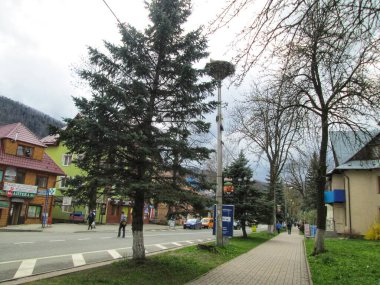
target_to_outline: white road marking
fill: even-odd
[[[160,244],[155,244],[155,246],[160,248],[162,249],[166,249],[168,248]]]
[[[16,244],[14,245],[25,244],[31,244],[35,242],[17,242],[13,244]]]
[[[50,240],[50,242],[64,242],[66,240]]]
[[[202,242],[204,241],[201,239],[197,239],[197,241]]]
[[[74,266],[75,267],[85,265],[86,263],[82,254],[73,254],[72,257],[73,262]]]
[[[90,238],[81,238],[77,240],[82,240],[80,241],[85,240],[90,240]]]
[[[113,258],[114,259],[122,258],[122,256],[115,250],[109,250],[107,251]]]
[[[177,246],[182,246],[182,245],[176,242],[173,242],[171,243]]]
[[[19,278],[32,275],[37,259],[27,259],[29,260],[23,260],[13,278]]]
[[[184,241],[190,244],[193,244],[195,242],[189,241]]]
[[[111,239],[113,237],[100,237],[100,239]]]

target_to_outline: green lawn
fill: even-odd
[[[311,256],[314,240],[311,239],[306,241],[306,245],[307,255],[314,285],[325,285],[332,284],[337,285],[341,284],[348,285],[380,285],[380,241],[375,241],[340,239],[326,239],[325,242],[326,253],[316,256]]]
[[[244,253],[273,237],[273,235],[266,233],[251,233],[248,239],[238,238],[233,238],[227,247],[219,249],[217,253],[210,252],[206,250],[200,250],[195,246],[188,247],[148,257],[144,264],[136,264],[130,260],[125,260],[114,263],[110,265],[88,270],[78,272],[54,278],[36,281],[28,284],[47,284],[51,285],[86,284],[121,284],[125,285],[132,284],[136,285],[145,284],[171,284],[180,285],[192,280],[227,261]]]

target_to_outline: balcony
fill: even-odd
[[[324,199],[325,203],[329,204],[338,203],[345,203],[346,199],[345,198],[345,190],[343,189],[335,189],[332,191],[325,191],[324,194]]]

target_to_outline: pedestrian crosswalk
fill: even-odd
[[[127,258],[132,256],[132,249],[130,246],[125,248],[119,248],[106,250],[102,250],[55,256],[48,256],[31,259],[0,262],[0,282],[21,278],[53,271],[57,271],[73,267],[78,267],[90,264],[107,261],[115,260],[123,258]],[[172,249],[191,245],[200,242],[206,242],[214,240],[214,238],[206,238],[208,239],[186,240],[172,242],[152,244],[145,245],[146,250],[146,254],[164,250]]]

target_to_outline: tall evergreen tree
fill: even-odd
[[[116,189],[131,198],[133,202],[133,220],[132,224],[133,244],[133,259],[145,260],[145,252],[143,236],[143,217],[144,203],[152,199],[159,201],[162,197],[161,192],[170,189],[172,193],[181,194],[186,185],[184,178],[187,170],[184,166],[187,161],[201,161],[209,156],[209,149],[191,143],[191,134],[208,132],[209,124],[202,121],[204,114],[214,109],[216,104],[212,101],[204,102],[215,87],[214,83],[199,80],[205,74],[203,70],[194,68],[193,64],[207,56],[207,42],[200,29],[185,33],[182,27],[191,12],[190,0],[153,0],[146,4],[149,11],[150,24],[142,33],[128,25],[120,27],[121,45],[115,45],[105,41],[106,53],[89,47],[89,67],[79,71],[80,77],[87,81],[92,91],[92,99],[73,98],[81,114],[73,119],[67,119],[68,128],[60,133],[62,139],[72,152],[84,154],[90,168],[99,168]],[[101,158],[102,163],[90,162],[93,154]]]
[[[225,204],[231,204],[235,206],[235,219],[239,220],[242,226],[243,236],[245,239],[247,236],[245,226],[247,222],[253,223],[266,220],[270,214],[270,205],[262,192],[254,187],[254,183],[252,179],[253,173],[248,165],[248,161],[242,151],[238,157],[225,171],[224,177],[231,178],[234,186],[234,192],[229,194],[225,193],[223,199]]]
[[[319,159],[318,155],[315,151],[310,159],[305,178],[305,190],[303,202],[302,209],[307,211],[312,210],[316,210],[317,208],[317,197],[316,178],[318,177]]]

